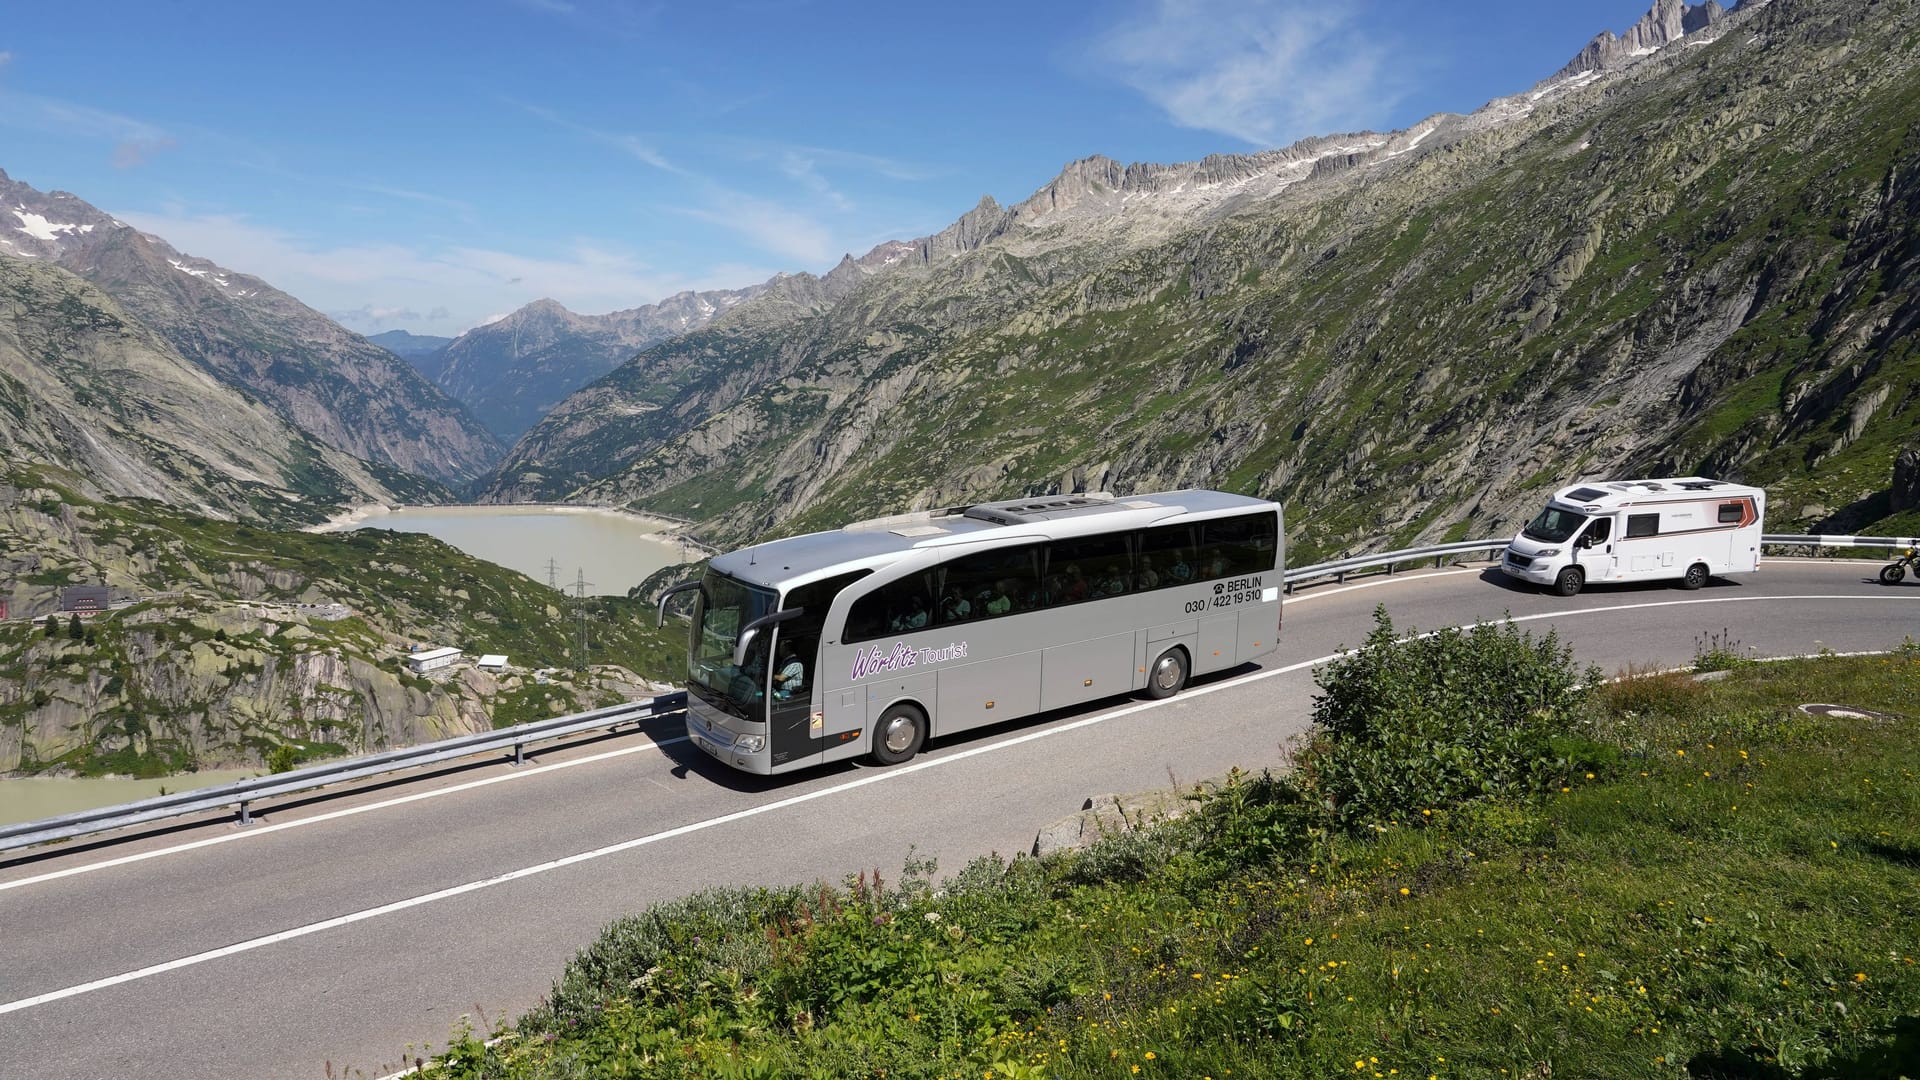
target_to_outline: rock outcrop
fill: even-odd
[[[1920,449],[1909,447],[1900,452],[1895,459],[1890,492],[1891,507],[1895,512],[1920,509]]]

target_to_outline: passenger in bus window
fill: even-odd
[[[1067,575],[1064,587],[1064,596],[1063,601],[1069,603],[1082,601],[1087,598],[1089,590],[1087,581],[1078,564],[1069,564],[1067,571]]]
[[[1151,556],[1142,556],[1140,563],[1140,568],[1136,576],[1136,583],[1139,590],[1144,591],[1158,588],[1160,584],[1159,573],[1155,570]]]
[[[949,586],[942,604],[942,617],[944,622],[951,623],[965,621],[970,617],[972,605],[965,597],[957,586]]]
[[[1108,565],[1096,584],[1094,594],[1101,597],[1110,597],[1124,594],[1128,590],[1125,576],[1117,565]]]
[[[986,605],[987,614],[995,616],[1006,614],[1012,610],[1013,603],[1009,593],[1012,591],[1008,582],[1003,580],[996,584],[994,594]]]
[[[1184,583],[1192,580],[1192,571],[1183,554],[1175,553],[1174,561],[1170,567],[1168,577],[1175,583]]]
[[[895,621],[894,630],[899,631],[919,629],[927,626],[929,617],[925,602],[917,594],[911,597],[908,610]]]

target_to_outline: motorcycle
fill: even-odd
[[[1920,548],[1910,547],[1890,564],[1882,568],[1879,574],[1879,579],[1882,584],[1891,585],[1899,583],[1910,569],[1920,579]]]

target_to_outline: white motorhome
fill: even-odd
[[[1542,511],[1510,542],[1501,565],[1506,574],[1544,586],[1563,596],[1573,596],[1588,583],[1677,579],[1687,589],[1701,588],[1711,576],[1758,571],[1766,492],[1759,488],[1698,477],[1579,483],[1556,492]]]

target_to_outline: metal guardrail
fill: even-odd
[[[1888,537],[1779,534],[1762,536],[1762,545],[1826,547],[1869,547],[1903,549],[1920,546],[1920,537]]]
[[[1287,592],[1300,582],[1333,575],[1342,583],[1349,572],[1385,566],[1387,574],[1392,574],[1397,564],[1434,559],[1436,568],[1450,557],[1504,549],[1511,538],[1465,541],[1351,557],[1289,569],[1283,576]],[[1833,536],[1809,534],[1762,534],[1762,545],[1785,546],[1877,548],[1903,549],[1920,546],[1920,537]]]
[[[687,693],[679,691],[639,701],[410,747],[111,807],[98,808],[31,822],[0,826],[0,852],[235,805],[240,825],[251,824],[251,803],[272,797],[308,791],[333,784],[510,748],[516,765],[522,763],[527,744],[605,729],[685,711]]]
[[[1396,564],[1434,559],[1436,567],[1449,557],[1506,548],[1509,538],[1495,540],[1465,541],[1419,548],[1399,550],[1352,557],[1290,569],[1285,572],[1283,579],[1288,593],[1299,582],[1332,575],[1343,583],[1348,572],[1384,566],[1390,575]]]

